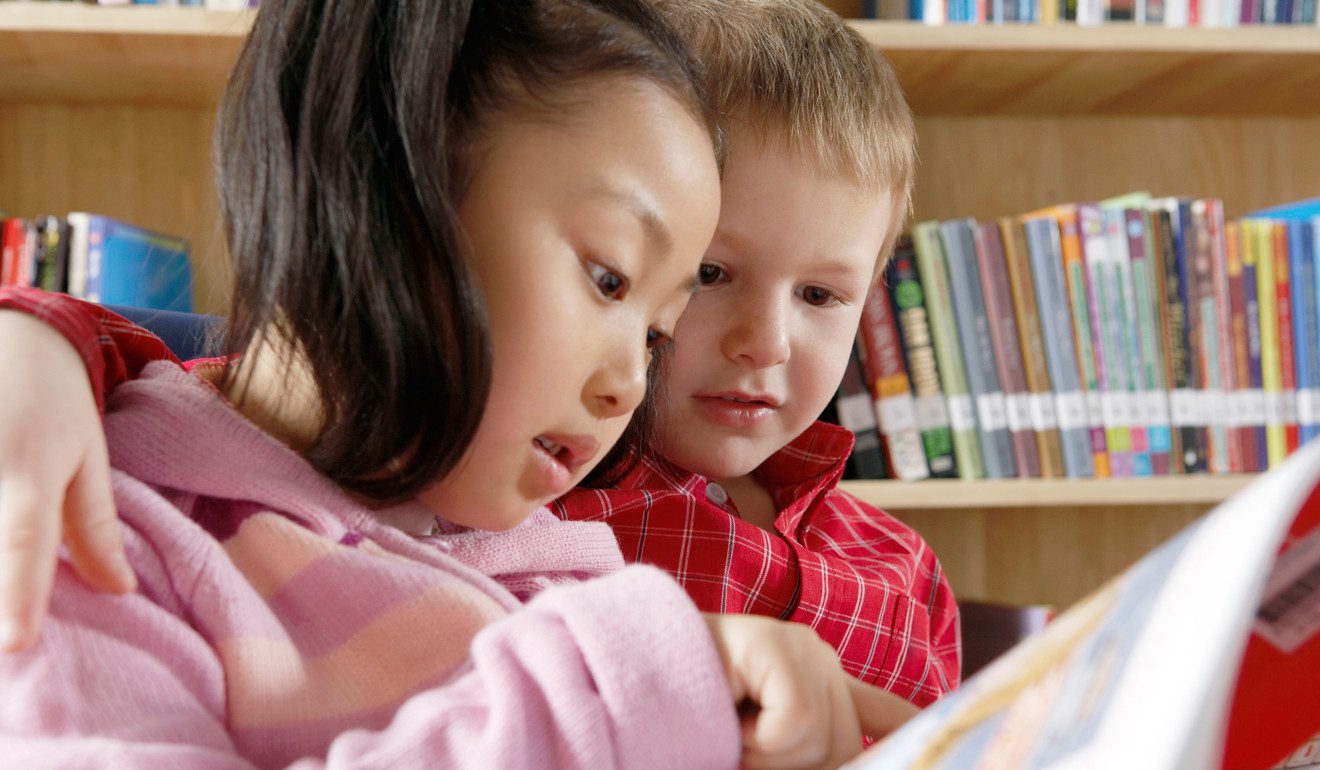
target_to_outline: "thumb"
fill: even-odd
[[[882,739],[919,713],[919,709],[908,701],[888,691],[862,682],[852,677],[847,677],[848,689],[863,734],[875,740]]]

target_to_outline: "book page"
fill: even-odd
[[[1028,768],[1217,767],[1237,674],[1268,581],[1278,581],[1280,592],[1299,581],[1271,576],[1275,558],[1300,508],[1320,499],[1320,442],[1315,442],[1197,521],[1094,594],[1063,613],[1045,631],[1019,646],[849,765],[857,770],[900,768],[943,770]],[[1306,714],[1312,733],[1320,726],[1320,714]],[[1285,753],[1281,751],[1254,764],[1266,768]]]

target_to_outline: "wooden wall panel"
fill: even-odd
[[[213,108],[0,103],[0,208],[21,216],[62,215],[75,209],[103,213],[160,231],[184,236],[190,240],[195,281],[195,308],[202,312],[216,313],[226,308],[229,282],[228,261],[219,231],[210,152],[214,112]]]

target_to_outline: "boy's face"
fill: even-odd
[[[659,447],[666,458],[689,470],[716,480],[745,476],[810,426],[835,393],[846,366],[895,203],[892,192],[866,192],[850,181],[817,171],[813,161],[786,151],[778,142],[749,142],[735,134],[722,186],[721,212],[715,237],[702,262],[701,286],[677,325],[667,393],[658,430]]]

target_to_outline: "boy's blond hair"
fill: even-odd
[[[850,180],[866,191],[893,193],[895,204],[889,234],[880,257],[886,260],[909,212],[917,162],[915,122],[892,68],[884,56],[819,0],[655,0],[670,22],[683,33],[706,75],[709,93],[724,127],[748,131],[763,142],[782,141],[792,151],[805,153],[823,171]]]

